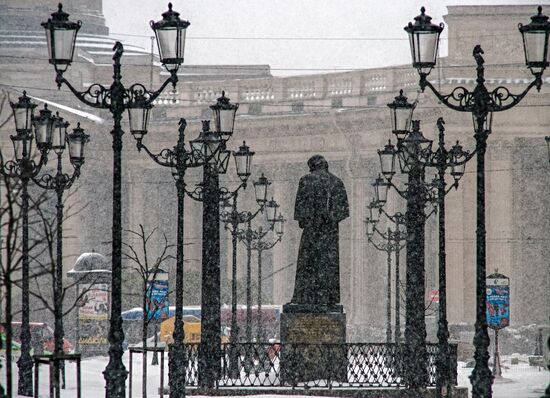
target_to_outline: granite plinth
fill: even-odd
[[[282,384],[294,385],[301,382],[316,380],[325,380],[346,381],[347,377],[346,319],[346,315],[342,312],[314,313],[287,312],[283,310],[281,317],[281,328],[280,332],[281,340],[280,376]]]

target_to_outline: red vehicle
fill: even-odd
[[[47,323],[39,322],[29,322],[31,337],[31,347],[35,354],[41,354],[45,352],[53,353],[54,349],[54,334],[52,329]],[[12,322],[12,332],[13,340],[20,344],[21,322]],[[63,349],[65,353],[69,353],[73,351],[74,347],[68,339],[64,338],[63,341]],[[5,334],[4,325],[0,325],[0,333]]]

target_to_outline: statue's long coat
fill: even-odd
[[[349,216],[349,208],[346,190],[341,180],[326,169],[317,169],[304,176],[300,180],[296,198],[294,219],[298,221],[301,228],[303,228],[298,257],[294,293],[292,303],[307,304],[328,305],[340,303],[339,254],[339,232],[338,223]]]

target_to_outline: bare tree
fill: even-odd
[[[147,332],[150,324],[154,319],[154,313],[158,310],[161,303],[157,303],[150,299],[152,286],[148,286],[149,282],[156,280],[159,273],[163,271],[162,267],[168,260],[176,258],[170,252],[175,245],[169,244],[166,234],[162,234],[163,241],[160,245],[160,252],[155,258],[151,258],[149,249],[153,241],[152,239],[158,231],[157,227],[153,228],[150,232],[146,232],[144,226],[140,223],[138,231],[130,230],[125,230],[126,233],[137,240],[137,247],[129,242],[122,242],[123,248],[122,255],[128,262],[126,268],[135,272],[142,287],[141,293],[141,305],[143,313],[142,322],[142,331],[141,335],[143,348],[147,349]],[[144,350],[143,365],[143,374],[146,375],[146,353]],[[146,391],[144,387],[142,396],[146,397]],[[168,299],[169,292],[168,290],[166,299]]]
[[[50,203],[45,205],[33,203],[35,210],[34,218],[36,221],[30,231],[32,235],[41,237],[40,249],[32,257],[35,272],[31,275],[32,287],[29,293],[40,302],[42,307],[37,310],[46,310],[52,314],[54,319],[54,350],[56,357],[64,353],[64,326],[63,319],[72,312],[90,289],[82,289],[76,293],[76,297],[71,301],[66,300],[70,293],[80,281],[76,280],[68,284],[56,283],[64,264],[58,264],[57,251],[57,236],[58,222],[55,207]],[[64,198],[62,205],[64,209],[62,223],[81,213],[86,208],[87,204],[82,205],[77,201],[73,201],[78,204],[70,204],[72,198],[78,191],[74,190]],[[62,389],[65,385],[64,362],[55,360],[54,365],[55,378],[54,378],[56,395],[59,395],[59,372],[63,369]],[[65,234],[62,238],[63,242],[74,237]],[[95,282],[91,281],[90,288]],[[62,258],[67,258],[66,254]]]

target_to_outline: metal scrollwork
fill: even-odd
[[[20,165],[16,162],[11,160],[6,162],[3,165],[3,174],[6,175],[11,178],[18,177],[21,175],[21,170]]]
[[[457,87],[448,95],[443,96],[447,103],[451,99],[456,102],[459,106],[463,107],[467,107],[471,105],[473,100],[473,96],[471,92],[470,92],[464,87],[460,86]]]
[[[514,94],[509,91],[506,87],[500,86],[495,89],[489,94],[491,103],[489,106],[490,111],[494,112],[506,110],[511,108],[520,102],[525,96],[532,87],[536,86],[536,81],[533,81],[522,93],[518,94]]]
[[[197,185],[194,190],[190,191],[190,190],[185,189],[186,194],[194,200],[199,202],[202,201],[203,197],[203,186],[201,185]]]
[[[138,83],[134,83],[127,91],[128,101],[131,103],[135,102],[137,103],[148,104],[152,102],[151,97],[153,93],[146,89],[145,85]]]
[[[49,174],[46,174],[39,178],[33,178],[33,181],[39,186],[44,189],[54,189],[56,185],[56,176],[53,176]]]

